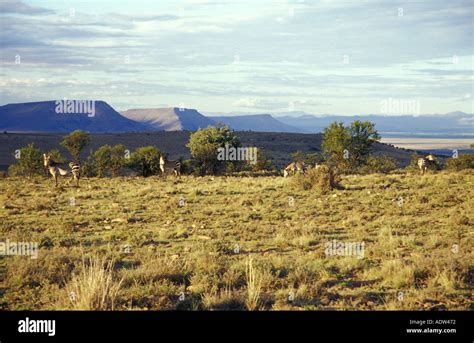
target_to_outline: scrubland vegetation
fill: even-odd
[[[0,242],[31,242],[39,245],[38,257],[4,254],[0,256],[0,308],[5,310],[42,309],[129,310],[420,310],[473,310],[474,244],[474,187],[473,155],[464,155],[430,164],[429,173],[420,176],[415,153],[408,168],[399,169],[392,158],[370,154],[372,146],[379,138],[371,123],[355,122],[351,127],[336,123],[324,132],[323,154],[294,152],[293,157],[314,166],[306,171],[284,179],[269,157],[260,150],[256,164],[222,161],[216,158],[216,149],[224,145],[239,146],[240,142],[228,128],[212,128],[192,134],[188,145],[193,159],[182,161],[183,177],[158,177],[160,149],[153,146],[140,147],[130,153],[123,145],[105,145],[92,152],[82,166],[83,177],[79,188],[68,185],[62,180],[58,188],[46,177],[41,161],[43,152],[30,145],[19,150],[20,159],[10,167],[9,176],[0,179]],[[90,140],[86,133],[76,132],[64,138],[63,144],[76,159]],[[56,162],[65,160],[56,149],[50,152]]]
[[[473,272],[473,189],[474,175],[472,170],[431,172],[422,178],[416,173],[402,172],[393,174],[341,175],[338,188],[323,193],[316,187],[306,190],[294,185],[293,178],[273,177],[184,176],[180,179],[153,177],[85,178],[79,188],[64,186],[54,188],[52,181],[42,177],[25,178],[11,177],[0,180],[1,240],[39,242],[38,259],[27,256],[0,256],[0,308],[9,310],[32,309],[205,310],[335,310],[448,309],[472,310]],[[343,242],[365,242],[364,257],[325,254],[326,243],[334,241]]]

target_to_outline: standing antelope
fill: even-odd
[[[65,176],[71,173],[73,178],[76,182],[76,186],[79,187],[80,171],[80,164],[75,162],[71,162],[68,164],[70,171],[64,168],[58,166],[64,166],[64,164],[58,163],[52,160],[51,155],[43,154],[43,165],[49,172],[55,180],[55,186],[58,187],[58,176]]]
[[[420,172],[423,176],[425,174],[429,166],[435,162],[436,160],[436,158],[431,154],[430,154],[426,156],[426,157],[418,159],[417,164],[420,170]]]
[[[171,169],[173,170],[175,177],[181,176],[181,162],[178,160],[167,160],[167,157],[163,155],[160,155],[160,169],[164,178],[166,169],[170,170]]]
[[[291,174],[295,174],[297,171],[301,171],[304,173],[305,169],[306,171],[306,166],[304,161],[297,161],[289,164],[284,170],[284,177],[286,177]]]

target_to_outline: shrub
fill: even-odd
[[[93,157],[94,157],[95,169],[98,177],[104,177],[106,172],[109,168],[111,163],[111,148],[109,145],[105,145],[100,147],[94,152]]]
[[[361,122],[360,120],[356,120],[346,127],[343,122],[333,122],[329,127],[325,128],[323,134],[322,149],[328,161],[331,165],[335,166],[341,171],[348,173],[365,164],[368,157],[375,143],[380,140],[380,137],[375,129],[375,124],[368,121]]]
[[[129,167],[138,172],[142,176],[146,177],[154,174],[158,174],[160,169],[159,170],[160,153],[159,149],[153,146],[147,146],[138,148],[131,154],[130,158]]]
[[[42,154],[40,150],[35,148],[33,143],[26,146],[20,149],[14,154],[17,161],[17,165],[11,165],[8,170],[10,176],[26,176],[30,177],[34,175],[39,175],[44,173],[43,165],[43,158]]]
[[[218,149],[223,148],[227,145],[230,147],[239,147],[240,143],[238,139],[230,129],[226,126],[221,127],[213,126],[209,126],[208,128],[199,130],[191,134],[187,147],[189,148],[192,156],[199,166],[199,170],[200,174],[213,174],[226,169],[227,162],[218,159]],[[230,168],[236,168],[234,166]]]
[[[451,170],[458,171],[466,169],[474,169],[474,154],[462,154],[464,155],[460,155],[456,158],[449,158],[446,163],[446,169]]]
[[[370,156],[367,160],[366,164],[359,169],[362,174],[379,173],[388,173],[391,171],[396,169],[396,162],[393,158],[386,156]]]
[[[90,154],[81,166],[81,172],[84,176],[89,177],[93,177],[97,176],[97,172],[92,150],[91,150]]]
[[[121,170],[126,164],[126,157],[125,157],[128,152],[123,144],[119,144],[112,147],[110,153],[110,171],[111,175],[115,177],[119,175]]]
[[[333,189],[338,187],[340,179],[338,175],[335,173],[334,169],[326,165],[322,165],[317,168],[309,169],[306,173],[301,173],[294,176],[292,180],[293,185],[298,189],[307,190],[313,189],[315,186],[322,194],[326,194]]]

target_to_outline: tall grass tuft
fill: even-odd
[[[80,274],[73,277],[70,284],[67,288],[73,309],[78,310],[114,310],[115,303],[117,294],[121,286],[122,280],[118,281],[114,280],[113,261],[106,261],[105,257],[101,258],[97,255],[89,258],[87,264],[84,256],[82,260],[82,270]]]
[[[262,278],[257,269],[253,265],[253,261],[250,255],[246,263],[246,271],[247,289],[247,293],[246,306],[248,310],[253,311],[258,310],[260,306],[260,297]]]

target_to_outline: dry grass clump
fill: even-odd
[[[109,261],[104,257],[100,258],[99,256],[95,255],[88,259],[88,264],[83,256],[82,269],[79,275],[74,276],[70,284],[66,286],[72,309],[77,310],[114,310],[117,295],[121,286],[122,280],[116,281],[114,276],[113,261]]]
[[[246,263],[246,270],[247,290],[247,294],[246,305],[247,309],[251,311],[258,310],[261,304],[260,300],[260,296],[262,283],[262,277],[258,269],[255,268],[253,264],[253,260],[250,255]]]
[[[333,168],[326,165],[322,165],[317,168],[311,169],[304,173],[300,173],[296,175],[292,178],[292,183],[295,188],[299,190],[310,190],[314,188],[322,194],[326,194],[335,188],[339,187],[339,182],[340,178],[336,174]]]

